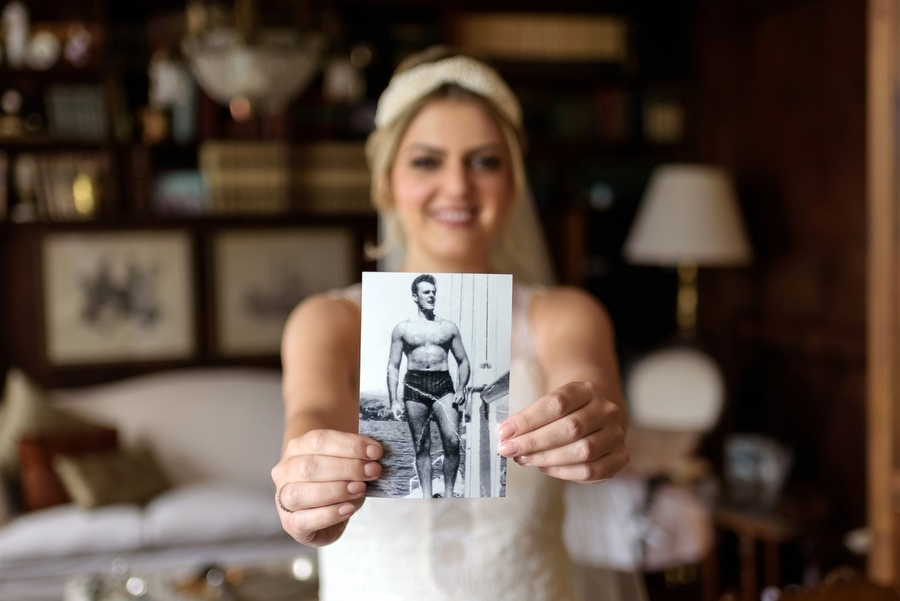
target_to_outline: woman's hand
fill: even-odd
[[[599,386],[590,381],[568,383],[556,389],[507,419],[499,427],[500,442],[499,451],[501,455],[514,459],[519,465],[536,467],[548,475],[561,479],[587,483],[609,479],[627,464],[629,455],[624,443],[625,435],[618,404],[602,396]]]
[[[381,474],[382,468],[378,461],[383,452],[381,444],[369,437],[332,430],[321,429],[310,431],[289,441],[282,458],[272,470],[271,474],[276,487],[276,503],[284,529],[299,542],[314,547],[330,544],[340,537],[350,516],[360,508],[365,500],[366,482],[376,480]]]

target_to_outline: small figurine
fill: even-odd
[[[24,64],[29,36],[29,16],[26,6],[19,0],[15,0],[6,5],[2,13],[2,21],[5,32],[5,50],[8,63],[12,68],[21,68]]]
[[[16,203],[11,210],[11,219],[15,222],[20,223],[33,221],[37,218],[36,197],[36,190],[38,178],[38,166],[36,157],[29,153],[23,153],[18,155],[13,165],[13,183],[16,193]]]
[[[63,55],[66,60],[73,65],[80,68],[86,66],[90,61],[90,49],[92,37],[90,32],[83,23],[75,23],[70,26],[67,31],[68,37],[63,50]]]
[[[19,114],[22,108],[23,100],[21,93],[17,90],[13,89],[8,89],[0,97],[0,126],[0,138],[21,137],[24,131],[23,122]]]

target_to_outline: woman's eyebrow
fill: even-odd
[[[407,147],[406,152],[420,152],[422,151],[435,154],[445,154],[445,150],[441,148],[433,146],[423,143],[414,143]]]
[[[470,156],[476,154],[487,152],[499,152],[501,148],[500,144],[495,142],[492,142],[476,147],[470,150],[466,154],[466,156]]]
[[[426,152],[436,154],[446,154],[446,150],[443,148],[434,146],[424,143],[413,143],[407,147],[406,152]],[[495,142],[491,142],[473,148],[465,152],[466,157],[467,156],[484,152],[496,152],[500,150],[500,144]]]

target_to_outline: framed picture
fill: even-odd
[[[187,231],[163,231],[68,232],[48,234],[42,241],[44,308],[47,359],[53,365],[95,364],[139,361],[188,359],[195,354],[194,298],[191,239]]]
[[[355,235],[345,228],[310,227],[259,230],[251,229],[221,231],[215,234],[212,242],[213,276],[214,349],[220,356],[264,356],[278,355],[283,327],[289,314],[300,301],[312,294],[346,286],[359,280]]]

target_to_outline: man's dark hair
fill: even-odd
[[[427,282],[431,284],[436,288],[436,281],[433,275],[427,274],[423,274],[416,277],[413,281],[411,286],[411,290],[413,295],[417,295],[418,291],[418,286],[422,281]]]

